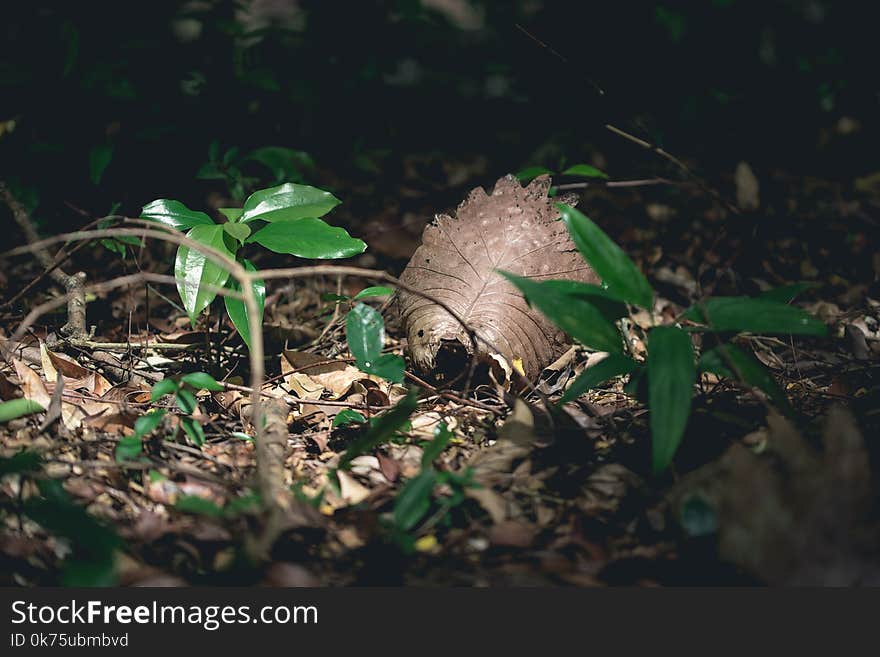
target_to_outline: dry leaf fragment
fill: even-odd
[[[516,288],[498,273],[499,269],[538,280],[567,279],[597,283],[597,277],[574,247],[552,199],[547,196],[550,178],[542,175],[525,188],[511,175],[498,180],[490,196],[481,188],[474,189],[457,209],[455,217],[439,214],[423,233],[423,241],[401,276],[401,281],[445,303],[481,338],[478,348],[480,357],[499,352],[511,363],[519,359],[527,378],[535,378],[544,367],[567,350],[566,337],[539,312],[530,308]],[[462,326],[447,312],[431,300],[401,290],[400,309],[413,362],[421,371],[432,372],[438,367],[454,377],[465,366],[463,355],[472,353],[473,346]]]

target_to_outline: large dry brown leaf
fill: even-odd
[[[575,249],[554,205],[559,199],[547,198],[550,179],[543,175],[524,188],[512,175],[497,181],[491,196],[481,188],[474,189],[456,211],[456,216],[438,215],[423,233],[423,242],[411,259],[401,277],[403,282],[445,303],[475,331],[481,340],[478,348],[481,355],[500,353],[510,364],[521,360],[525,376],[535,378],[544,367],[567,349],[566,337],[537,311],[530,308],[518,291],[498,273],[499,269],[538,280],[567,279],[598,283],[597,277]],[[433,372],[441,352],[445,351],[472,352],[472,344],[462,326],[447,312],[432,301],[410,293],[400,292],[400,307],[413,363],[422,371]]]

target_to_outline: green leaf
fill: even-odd
[[[372,286],[366,288],[353,297],[354,300],[358,300],[369,297],[389,296],[395,292],[392,288],[381,286]]]
[[[758,334],[772,334],[776,333],[789,334],[823,336],[827,334],[827,328],[823,322],[801,309],[780,302],[762,298],[740,297],[714,297],[692,306],[682,316],[693,321],[707,324],[712,331],[746,331]]]
[[[648,336],[648,357],[647,361],[650,422],[652,438],[653,468],[657,474],[671,463],[685,430],[689,416],[696,373],[693,348],[689,334],[677,327],[663,326],[652,329]]]
[[[221,517],[223,514],[223,509],[211,501],[194,495],[187,495],[178,499],[174,506],[175,510],[185,513],[191,513],[215,517]]]
[[[699,369],[704,372],[710,372],[723,377],[735,380],[739,378],[736,373],[731,371],[728,362],[732,363],[741,377],[744,383],[762,390],[774,404],[778,406],[786,415],[792,415],[793,411],[785,394],[768,369],[752,355],[733,344],[722,344],[704,352],[700,358]]]
[[[790,303],[796,297],[806,290],[817,287],[817,283],[807,282],[799,282],[790,284],[771,289],[761,293],[758,298],[783,303]]]
[[[598,350],[619,353],[622,348],[621,338],[614,324],[608,321],[598,307],[584,298],[565,292],[570,287],[562,281],[549,281],[539,282],[502,271],[500,273],[513,283],[524,295],[530,304],[537,308],[561,329],[586,346]]]
[[[350,300],[350,297],[344,295],[340,295],[332,293],[323,293],[320,297],[322,301],[339,302],[345,302]]]
[[[191,417],[185,416],[180,418],[182,428],[193,444],[197,446],[202,446],[206,440],[205,434],[202,426]]]
[[[358,368],[365,372],[375,374],[394,382],[402,382],[405,363],[401,357],[390,354],[382,354],[385,337],[384,323],[381,314],[375,309],[363,303],[357,303],[346,317],[346,336],[349,348],[356,361]]]
[[[346,408],[340,411],[333,419],[332,426],[334,428],[340,427],[355,423],[362,423],[366,422],[365,416],[353,409]]]
[[[229,222],[234,223],[238,221],[243,213],[243,208],[219,208],[218,210]]]
[[[197,409],[197,400],[194,394],[185,388],[178,389],[175,397],[175,401],[178,407],[186,414],[191,414]]]
[[[393,512],[394,523],[401,531],[409,531],[424,517],[430,507],[432,494],[436,481],[436,472],[432,469],[427,469],[405,483],[396,497]]]
[[[599,286],[570,280],[546,280],[540,282],[546,290],[553,290],[566,295],[573,296],[588,302],[597,308],[608,321],[612,323],[619,319],[628,315],[628,307],[614,295]]]
[[[608,175],[602,171],[592,166],[585,164],[578,164],[572,166],[561,172],[561,175],[565,175],[578,176],[588,178],[598,178],[607,179]]]
[[[639,269],[614,241],[589,219],[577,210],[565,204],[557,204],[565,224],[577,248],[602,280],[607,290],[621,300],[649,309],[653,303],[654,291]]]
[[[552,171],[544,167],[537,166],[535,167],[528,167],[514,174],[517,179],[522,182],[526,182],[541,175],[554,173]]]
[[[104,143],[94,146],[89,153],[89,163],[90,179],[95,186],[99,184],[107,167],[112,160],[114,148],[112,144],[108,143]]]
[[[302,176],[304,171],[314,168],[314,163],[311,157],[305,152],[277,146],[270,146],[256,149],[247,155],[247,159],[260,163],[271,171],[276,180],[289,179]]]
[[[342,202],[329,192],[310,186],[291,183],[286,183],[280,186],[254,192],[245,202],[239,222],[248,222],[256,219],[271,222],[321,217]]]
[[[561,404],[577,399],[587,391],[614,377],[633,372],[639,365],[636,361],[620,354],[609,354],[608,356],[593,366],[583,371],[565,392],[559,402]]]
[[[178,230],[184,231],[200,225],[213,225],[214,223],[207,214],[189,209],[183,204],[175,200],[157,199],[142,208],[141,218],[159,222]]]
[[[140,417],[135,421],[134,428],[134,435],[139,441],[157,428],[166,414],[166,410],[158,410],[146,414]]]
[[[343,228],[333,227],[316,218],[300,218],[302,219],[279,220],[265,226],[250,236],[245,242],[250,243],[258,243],[274,252],[312,259],[324,259],[347,258],[364,252],[367,245],[362,240],[352,237]]]
[[[227,313],[249,350],[251,345],[251,336],[247,308],[243,300],[236,299],[229,297],[223,297]],[[252,283],[252,288],[258,305],[258,324],[262,326],[266,292],[265,280],[255,279]],[[227,282],[228,289],[240,292],[242,288],[238,280],[231,277]],[[258,271],[252,262],[246,259],[240,259],[241,263],[248,272]]]
[[[425,445],[421,462],[422,469],[428,469],[432,467],[434,460],[440,456],[447,446],[453,437],[453,433],[448,428],[445,422],[441,422],[433,431],[434,438],[431,442]]]
[[[115,461],[121,462],[138,458],[142,452],[142,441],[140,437],[133,435],[124,437],[118,441],[115,452]]]
[[[203,372],[194,372],[184,375],[181,379],[182,382],[197,390],[221,391],[225,390],[225,387],[208,374]]]
[[[156,402],[163,396],[167,394],[172,394],[176,392],[179,386],[178,382],[175,379],[167,378],[154,384],[151,390],[151,401]]]
[[[179,246],[175,263],[175,274],[179,294],[191,322],[194,326],[198,316],[216,297],[217,292],[206,286],[223,287],[229,277],[229,271],[208,258],[198,250],[183,246]],[[226,247],[223,226],[213,225],[198,225],[188,231],[187,236],[196,241],[212,247],[234,259],[234,254]]]
[[[340,468],[347,467],[351,460],[371,450],[377,446],[389,440],[408,420],[410,416],[417,406],[417,392],[416,388],[411,388],[403,399],[392,409],[374,418],[365,432],[351,443],[346,451],[340,459]]]
[[[17,474],[27,472],[35,472],[41,469],[42,465],[42,459],[39,453],[33,451],[23,450],[9,457],[0,457],[0,477],[9,474]]]
[[[25,398],[19,398],[0,403],[0,423],[4,423],[17,418],[45,410],[39,403]]]
[[[227,222],[227,223],[222,224],[223,230],[241,244],[243,244],[250,235],[251,231],[250,227],[244,224]]]

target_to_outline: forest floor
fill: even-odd
[[[833,584],[880,583],[880,526],[876,493],[880,466],[880,256],[871,242],[880,222],[880,191],[875,183],[808,180],[778,174],[758,191],[731,176],[722,192],[755,209],[733,215],[693,184],[624,188],[588,187],[578,205],[630,253],[659,292],[653,313],[672,318],[703,296],[751,294],[799,281],[812,284],[794,301],[829,325],[829,338],[745,337],[744,341],[783,387],[795,411],[788,421],[772,411],[760,394],[704,374],[699,381],[689,427],[672,469],[659,477],[651,473],[647,410],[624,393],[619,379],[564,406],[565,416],[549,415],[545,400],[554,401],[591,360],[588,351],[575,348],[543,372],[535,392],[520,398],[489,384],[462,392],[423,382],[410,423],[339,471],[340,454],[365,430],[357,424],[334,426],[334,417],[347,408],[369,418],[405,398],[404,387],[367,378],[348,358],[340,304],[325,295],[355,295],[371,281],[330,277],[275,282],[268,291],[265,320],[267,391],[286,400],[287,447],[281,475],[293,501],[280,518],[267,518],[260,505],[249,411],[247,352],[222,313],[213,311],[193,329],[168,288],[141,283],[90,297],[87,322],[98,327],[92,341],[130,344],[114,350],[68,344],[59,334],[64,312],[41,316],[0,369],[0,398],[27,396],[51,410],[0,424],[0,584],[29,586],[61,583],[326,585],[538,585]],[[353,264],[399,273],[433,214],[450,208],[479,180],[495,179],[476,163],[438,169],[449,174],[427,193],[417,173],[374,204],[377,209],[356,229],[371,248]],[[153,403],[149,388],[161,378],[205,370],[226,387],[223,391],[200,391],[194,417],[203,425],[207,440],[201,448],[189,441],[170,396]],[[96,242],[71,255],[92,283],[139,271],[166,272],[174,250],[153,243],[121,260]],[[422,456],[443,423],[451,433],[434,467],[445,475],[415,526],[400,528],[400,492],[423,471]],[[2,337],[10,338],[29,309],[63,291],[48,278],[0,312]],[[5,257],[0,282],[4,303],[43,272],[32,257]],[[120,438],[132,435],[136,419],[157,406],[170,411],[134,458],[120,458]],[[369,300],[384,313],[390,352],[406,353],[394,301]],[[162,349],[139,349],[147,341],[165,344]],[[631,321],[651,325],[646,312]]]

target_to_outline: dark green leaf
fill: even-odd
[[[24,450],[9,457],[0,457],[0,476],[11,474],[18,474],[28,472],[37,472],[42,466],[42,457],[36,452]]]
[[[93,184],[98,185],[100,182],[107,167],[112,160],[114,148],[112,144],[108,143],[105,143],[94,146],[89,153],[89,164],[90,178]]]
[[[589,219],[577,210],[565,204],[557,204],[567,228],[577,248],[602,280],[607,290],[621,300],[649,309],[653,303],[654,291],[639,269],[614,241]]]
[[[206,439],[204,431],[201,425],[191,417],[185,416],[180,418],[182,428],[193,444],[197,446],[202,446],[205,442]]]
[[[224,297],[225,307],[230,318],[246,345],[250,348],[251,341],[250,325],[248,319],[247,308],[243,300],[236,299],[229,297]],[[258,320],[259,325],[262,326],[266,292],[265,280],[255,279],[252,283],[252,287],[257,303],[259,313]],[[237,280],[230,277],[226,284],[229,289],[240,292],[242,288]],[[252,263],[246,259],[241,259],[241,263],[248,272],[258,271]]]
[[[760,294],[758,298],[783,303],[790,303],[796,297],[806,290],[817,287],[817,283],[805,282],[797,282],[768,290]]]
[[[175,264],[175,274],[179,294],[191,322],[194,326],[198,316],[216,297],[217,292],[207,286],[223,287],[229,277],[229,271],[205,256],[201,251],[184,246],[178,248]],[[211,247],[234,259],[234,254],[226,247],[223,226],[213,225],[198,225],[188,231],[187,236],[196,241]]]
[[[430,508],[432,494],[436,480],[436,472],[432,469],[422,470],[419,475],[407,481],[401,489],[395,500],[393,515],[395,526],[404,531],[409,531],[421,520]]]
[[[141,217],[142,218],[159,222],[181,231],[185,231],[200,225],[213,225],[214,223],[207,214],[189,209],[183,204],[174,200],[158,199],[143,207]]]
[[[192,392],[185,388],[181,388],[177,390],[175,400],[177,405],[185,414],[192,414],[197,409],[197,401],[195,396]]]
[[[134,436],[139,440],[148,435],[158,427],[166,413],[166,410],[158,410],[146,414],[140,417],[135,421],[134,428]]]
[[[374,418],[369,427],[364,433],[352,442],[340,460],[340,468],[347,467],[351,460],[390,440],[400,428],[406,424],[410,416],[417,406],[417,392],[416,388],[411,388],[403,399],[392,409]]]
[[[780,302],[761,298],[741,297],[714,297],[706,300],[701,304],[695,304],[684,313],[684,317],[693,321],[707,324],[712,331],[745,331],[758,334],[772,334],[776,333],[823,336],[827,334],[827,328],[823,322],[800,309]]]
[[[434,461],[445,449],[453,437],[453,433],[448,428],[445,422],[441,422],[433,431],[434,439],[424,447],[421,465],[423,470],[431,468]]]
[[[263,165],[272,173],[276,180],[288,179],[302,177],[304,170],[314,169],[314,163],[311,157],[305,152],[277,146],[270,146],[256,149],[248,154],[247,158]]]
[[[320,297],[322,301],[341,302],[345,302],[350,300],[350,297],[344,295],[340,295],[332,293],[323,293]]]
[[[767,394],[768,398],[786,414],[791,415],[793,411],[785,394],[767,368],[754,357],[733,344],[722,344],[704,352],[701,357],[699,365],[701,371],[713,373],[720,376],[737,380],[741,375],[743,383],[758,388]],[[738,374],[730,370],[729,363],[732,363]]]
[[[356,361],[358,368],[365,372],[374,374],[398,383],[402,381],[405,367],[405,362],[401,357],[390,354],[382,354],[385,337],[384,323],[381,314],[375,309],[363,303],[357,303],[346,317],[346,335],[349,348]]]
[[[142,449],[142,441],[139,436],[129,436],[123,437],[118,441],[115,452],[115,458],[117,462],[135,459],[141,455]]]
[[[341,203],[332,193],[309,186],[290,183],[286,183],[280,186],[254,192],[245,202],[243,208],[244,212],[238,221],[247,222],[257,219],[270,222],[321,217]]]
[[[182,382],[197,390],[202,389],[212,391],[224,391],[225,387],[208,374],[203,372],[195,372],[184,375],[181,379]]]
[[[221,517],[224,511],[212,501],[193,495],[187,495],[178,499],[174,506],[175,510],[185,513],[190,513],[215,517]]]
[[[333,227],[318,218],[281,219],[265,226],[250,236],[245,242],[250,243],[258,243],[274,252],[312,259],[325,259],[346,258],[365,252],[366,244],[362,240],[351,237],[343,228]]]
[[[156,402],[163,396],[167,394],[172,394],[176,392],[179,386],[178,382],[175,379],[167,378],[154,384],[151,390],[151,401]]]
[[[538,176],[546,174],[552,174],[552,171],[544,167],[535,166],[537,167],[528,167],[514,174],[517,179],[522,182],[527,182]]]
[[[395,292],[392,288],[381,286],[372,286],[366,288],[353,297],[354,300],[358,300],[369,297],[389,296]]]
[[[585,164],[578,164],[572,166],[561,172],[561,175],[565,175],[578,176],[588,178],[598,178],[607,179],[608,175],[595,167]]]
[[[586,346],[594,349],[616,353],[622,350],[620,335],[612,322],[607,320],[601,311],[584,297],[569,294],[565,291],[569,286],[563,281],[549,281],[539,282],[501,271],[500,273],[513,283],[524,295],[530,304],[537,308],[561,329]]]
[[[39,403],[25,398],[19,398],[0,403],[0,423],[4,423],[17,418],[45,410]]]
[[[677,327],[661,326],[650,331],[648,338],[648,358],[647,362],[650,417],[652,440],[653,468],[656,473],[663,470],[671,463],[685,430],[689,416],[696,373],[693,348],[689,334]]]
[[[340,427],[355,423],[362,423],[366,422],[366,418],[358,411],[351,409],[343,409],[333,418],[332,427],[335,428]]]
[[[638,367],[638,363],[630,358],[619,354],[609,354],[608,356],[588,369],[583,371],[566,391],[558,403],[562,404],[577,399],[587,391],[616,376],[630,373]]]

